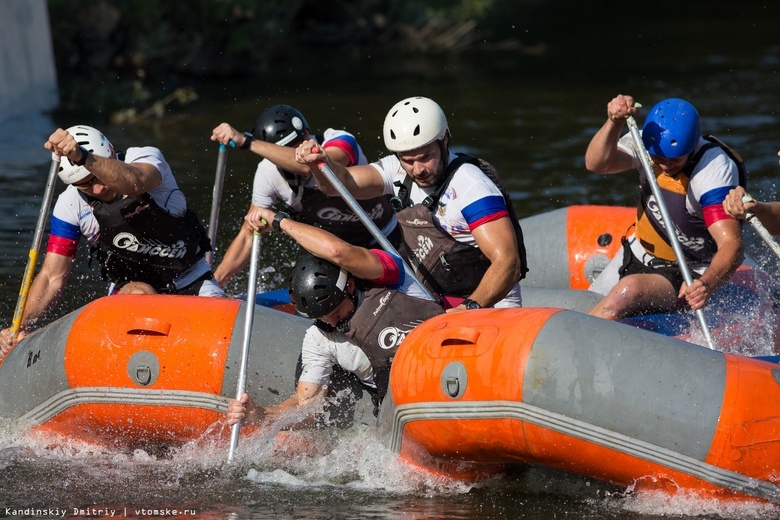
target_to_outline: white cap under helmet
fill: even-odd
[[[399,102],[391,108],[385,119],[383,131],[385,147],[392,152],[404,152],[417,149],[444,138],[448,131],[448,126],[445,114],[439,105],[431,99],[423,97],[410,97]]]
[[[111,144],[105,136],[99,131],[92,127],[84,125],[77,125],[66,129],[75,139],[79,146],[82,147],[94,155],[104,157],[111,157],[112,153],[111,148]],[[92,174],[84,167],[73,164],[68,158],[63,156],[60,160],[60,165],[58,173],[61,180],[66,184],[71,184],[78,183]]]

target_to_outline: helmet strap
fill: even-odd
[[[344,333],[348,332],[349,328],[349,323],[363,299],[363,292],[353,285],[354,290],[351,294],[347,292],[347,297],[351,300],[353,305],[353,309],[351,313],[336,324],[335,329],[340,332]],[[346,293],[346,287],[345,290]]]

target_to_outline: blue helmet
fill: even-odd
[[[670,159],[682,157],[691,153],[696,146],[701,135],[699,114],[691,104],[684,100],[676,98],[669,98],[659,102],[650,110],[643,127],[642,140],[648,152],[652,155]]]

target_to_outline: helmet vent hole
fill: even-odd
[[[414,130],[413,135],[418,136],[420,133],[420,127],[421,126],[417,125]]]
[[[391,130],[390,133],[392,139],[396,139],[396,137],[395,132]]]
[[[679,143],[675,140],[672,140],[670,143],[670,144],[672,147],[676,147],[678,144]]]

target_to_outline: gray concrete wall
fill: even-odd
[[[0,71],[0,120],[26,112],[36,112],[52,110],[58,106],[59,98],[49,18],[46,0],[0,0]]]

